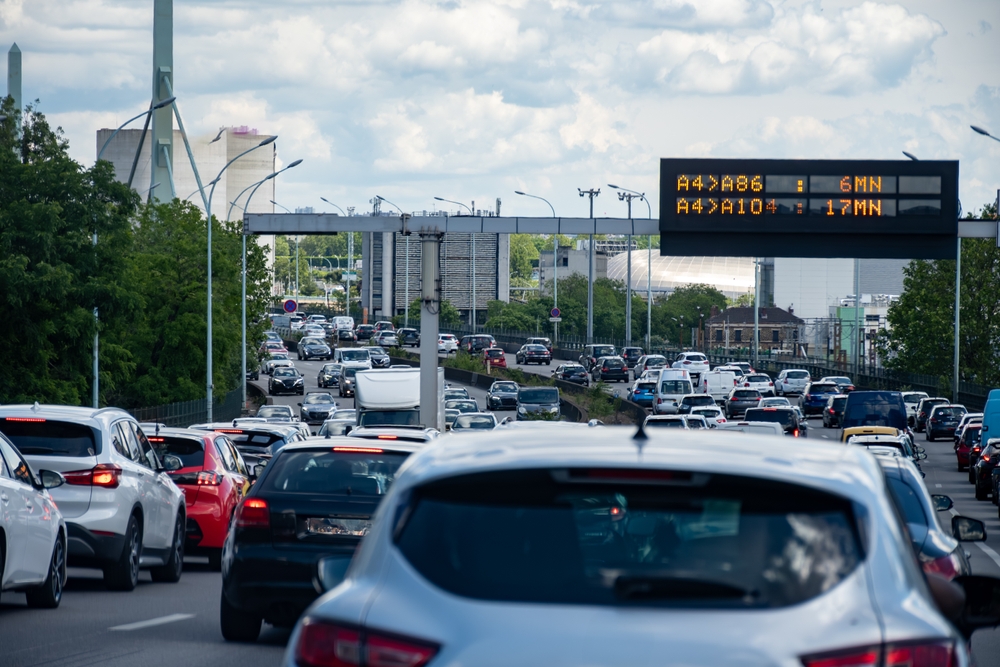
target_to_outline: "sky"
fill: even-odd
[[[493,211],[499,197],[504,215],[549,216],[544,202],[515,195],[517,189],[549,199],[559,216],[587,216],[588,204],[577,189],[601,188],[594,215],[624,217],[627,208],[606,185],[612,183],[646,193],[657,216],[660,157],[706,157],[904,159],[903,149],[923,159],[960,160],[960,198],[967,211],[994,200],[1000,183],[1000,143],[972,132],[976,124],[1000,136],[1000,5],[997,0],[808,1],[790,0],[493,0],[174,0],[174,89],[189,135],[208,142],[222,126],[246,126],[277,135],[280,162],[304,161],[279,177],[276,199],[285,206],[332,210],[319,197],[364,212],[377,194],[408,211],[436,210],[435,195]],[[74,158],[89,166],[95,158],[95,131],[116,125],[147,107],[151,93],[153,0],[0,0],[0,46],[6,51],[15,41],[23,52],[23,96],[64,129]],[[641,201],[634,215],[647,213]]]

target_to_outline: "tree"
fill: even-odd
[[[744,294],[741,294],[734,299],[727,300],[728,306],[731,307],[748,307],[753,308],[755,304],[755,294],[752,292],[748,292]]]
[[[653,303],[653,333],[677,344],[684,340],[689,346],[691,342],[690,328],[698,326],[709,317],[713,306],[723,310],[726,304],[726,297],[716,288],[703,284],[695,284],[678,288],[666,298]],[[683,333],[680,325],[683,321]]]
[[[106,390],[125,384],[133,365],[126,350],[102,334],[125,328],[139,305],[126,278],[128,253],[132,234],[130,220],[139,202],[138,194],[116,181],[110,164],[104,161],[87,170],[68,156],[68,145],[60,129],[52,129],[43,115],[30,105],[21,116],[8,96],[0,105],[0,113],[7,117],[0,125],[0,313],[5,323],[2,336],[7,381],[0,386],[0,402],[44,402],[76,405],[89,404],[92,381],[92,340],[98,324],[94,317],[94,307],[99,311],[101,332],[101,387]],[[91,237],[96,231],[98,242],[95,247]]]
[[[955,262],[950,260],[914,260],[904,270],[904,289],[898,302],[891,305],[888,312],[888,328],[880,332],[876,345],[888,367],[902,371],[932,375],[950,379],[953,367]],[[962,244],[961,285],[960,376],[967,380],[990,386],[1000,384],[1000,253],[993,239],[963,239]],[[977,217],[985,219],[997,219],[995,202],[982,208]]]
[[[440,302],[439,323],[439,328],[456,328],[462,325],[462,318],[460,313],[447,299]],[[421,305],[422,305],[420,298],[412,300],[409,309],[409,320],[410,326],[419,328],[420,324]],[[393,318],[394,325],[397,327],[402,326],[403,316],[400,315]]]
[[[512,280],[530,281],[533,273],[533,262],[538,260],[539,253],[532,240],[532,236],[525,234],[510,234],[510,274]]]

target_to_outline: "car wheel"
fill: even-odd
[[[959,472],[962,472],[964,469],[961,463],[959,462],[957,462],[957,468]]]
[[[112,590],[125,591],[132,591],[137,584],[139,572],[139,566],[141,547],[141,531],[136,518],[133,514],[129,519],[125,534],[125,538],[122,552],[118,560],[104,569],[104,580],[107,587]]]
[[[66,563],[65,554],[65,548],[61,536],[56,541],[50,563],[47,577],[41,586],[26,591],[26,599],[28,607],[37,608],[55,608],[59,606],[65,581],[65,567]]]
[[[988,492],[977,480],[975,483],[975,498],[980,501],[988,499]]]
[[[163,566],[151,568],[150,573],[153,581],[163,583],[176,583],[180,580],[183,569],[183,557],[186,525],[182,514],[178,514],[175,521],[174,537],[167,560]]]
[[[220,614],[220,622],[222,634],[227,641],[248,642],[255,642],[260,635],[262,617],[236,608],[230,604],[223,593],[221,597]]]
[[[973,466],[970,464],[967,465],[968,475],[968,481],[971,485],[975,483],[975,471]]]
[[[930,431],[928,431],[925,437],[926,439],[926,441],[930,442],[934,441],[934,436],[933,438]]]

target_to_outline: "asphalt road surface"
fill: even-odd
[[[0,600],[0,667],[86,667],[93,664],[111,667],[201,667],[276,667],[280,662],[290,631],[266,626],[257,644],[236,644],[223,641],[219,629],[220,573],[209,571],[203,559],[187,558],[183,577],[178,584],[155,584],[144,571],[137,589],[131,593],[107,592],[98,570],[72,569],[61,607],[55,610],[34,610],[26,608],[23,594],[5,592]],[[930,456],[922,465],[930,492],[947,494],[955,501],[954,513],[985,520],[989,537],[985,544],[966,544],[975,573],[1000,577],[1000,523],[996,506],[989,501],[976,501],[966,473],[958,473],[950,441],[927,443],[919,433],[918,440]],[[1000,631],[979,631],[972,642],[979,667],[1000,667]],[[314,380],[323,361],[295,363],[306,377],[306,391],[318,391]],[[837,439],[838,430],[822,428],[820,419],[810,419],[809,439]],[[274,403],[298,406],[299,396],[274,397]],[[484,405],[485,392],[471,387],[470,394]],[[353,399],[337,399],[343,407],[353,407]],[[951,515],[944,512],[943,525],[949,525]]]

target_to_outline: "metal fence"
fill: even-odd
[[[205,398],[157,406],[140,408],[128,411],[140,422],[157,422],[172,427],[186,427],[192,424],[200,423],[208,421],[207,407]],[[213,421],[228,421],[240,417],[243,409],[242,400],[242,390],[238,389],[227,393],[224,397],[213,400]]]

